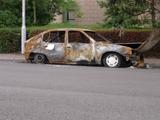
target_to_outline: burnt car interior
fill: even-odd
[[[69,31],[68,36],[69,36],[68,39],[69,41],[67,42],[71,43],[73,42],[80,43],[90,43],[89,37],[88,39],[83,33],[76,31]]]
[[[105,39],[107,38],[104,38],[104,37],[100,35],[95,32],[89,31],[85,31],[85,33],[86,33],[91,37],[97,42],[107,42],[105,41],[111,42]]]
[[[50,31],[52,32],[45,33],[43,37],[43,41],[45,42],[54,43],[52,42],[59,43],[64,43],[65,31]]]

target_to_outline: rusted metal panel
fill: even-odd
[[[127,61],[129,60],[132,54],[132,49],[128,47],[123,46],[114,44],[110,44],[103,42],[98,42],[100,43],[96,43],[96,59],[98,62],[99,63],[100,63],[103,55],[104,54],[108,52],[114,52],[118,53],[122,55],[126,58],[127,57],[129,57]]]
[[[47,46],[46,44],[41,46],[42,47],[39,47],[32,51],[35,53],[41,53],[46,55],[50,63],[53,63],[55,61],[63,61],[64,59],[65,54],[64,51],[64,47],[63,43],[61,43],[51,44],[54,46],[51,48],[47,47],[51,45],[49,42]]]
[[[31,38],[25,42],[25,51],[24,56],[25,54],[25,59],[27,59],[28,61],[30,53],[35,49],[40,47],[38,46],[42,45],[40,44],[42,39],[42,34],[38,34],[40,35],[37,35]]]
[[[91,62],[92,58],[93,60],[92,48],[91,44],[77,43],[70,43],[67,45],[72,47],[68,48],[67,47],[67,52],[66,56],[67,60],[75,62],[79,61],[84,60]]]

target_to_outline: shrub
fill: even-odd
[[[156,21],[155,26],[156,28],[160,28],[160,21]]]
[[[151,30],[112,30],[108,31],[96,31],[101,34],[106,38],[114,43],[128,43],[139,42],[143,42],[150,36]]]
[[[16,29],[1,29],[0,32],[0,53],[4,53],[15,52],[19,51],[20,47],[20,30]]]

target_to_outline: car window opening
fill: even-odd
[[[105,38],[99,34],[95,32],[89,31],[85,31],[87,34],[97,42],[107,42],[105,41],[110,42],[109,40],[105,40],[107,39]]]
[[[68,37],[69,43],[90,43],[90,42],[89,38],[82,33],[81,32],[73,31],[69,31],[69,36]]]
[[[44,34],[43,40],[44,42],[55,43],[64,43],[65,31],[55,31],[51,32]]]

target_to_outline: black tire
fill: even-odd
[[[33,61],[33,63],[39,64],[37,63],[43,64],[47,63],[47,60],[45,55],[37,53],[38,54],[34,54]]]
[[[131,61],[132,60],[126,61],[125,58],[122,66],[125,67],[129,67],[133,65]]]
[[[103,56],[103,60],[102,61],[104,66],[114,68],[120,67],[122,64],[123,57],[120,55],[116,53],[108,53]]]

